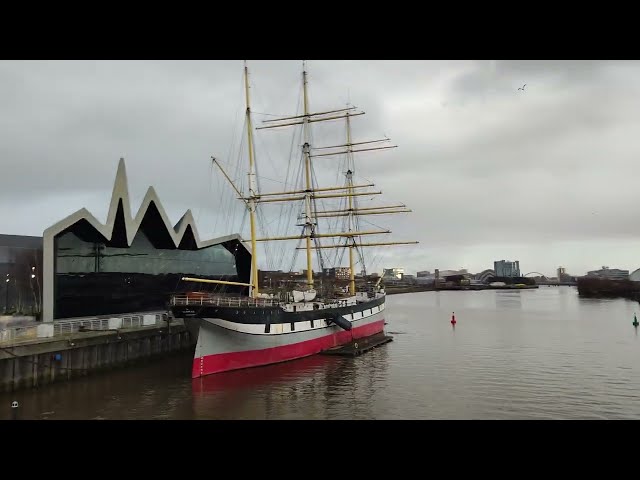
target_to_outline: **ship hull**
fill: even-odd
[[[322,311],[288,313],[286,323],[267,323],[274,315],[249,315],[242,317],[233,316],[231,320],[219,317],[229,317],[226,312],[217,307],[218,316],[184,319],[193,327],[197,327],[197,340],[191,377],[195,378],[227,371],[254,367],[278,363],[314,355],[333,347],[346,344],[384,331],[384,298],[352,306]],[[349,329],[339,326],[332,320],[339,316],[351,324]],[[252,318],[252,322],[248,324],[246,318]],[[179,311],[174,311],[174,315],[178,316]]]

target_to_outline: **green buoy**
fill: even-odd
[[[637,328],[640,325],[638,321],[635,313],[634,312],[634,317],[633,326]]]

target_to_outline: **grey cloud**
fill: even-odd
[[[357,178],[375,181],[385,194],[375,203],[407,203],[413,214],[366,218],[373,224],[392,228],[391,240],[420,240],[419,246],[376,249],[366,255],[383,263],[377,267],[404,266],[408,271],[466,266],[474,271],[489,267],[496,258],[519,254],[535,270],[551,273],[559,261],[577,274],[605,263],[634,270],[640,262],[631,245],[640,231],[634,217],[640,147],[635,100],[640,93],[640,62],[619,61],[308,61],[311,110],[341,108],[349,101],[368,114],[353,119],[354,138],[368,140],[388,135],[399,148],[358,156]],[[247,152],[239,150],[244,112],[241,61],[1,61],[0,66],[0,213],[7,233],[40,234],[47,226],[84,205],[94,211],[106,208],[119,156],[126,158],[134,210],[150,184],[155,186],[172,220],[177,221],[186,208],[192,208],[202,234],[219,233],[226,228],[241,228],[243,211],[217,172],[212,171],[209,157],[213,154],[230,167]],[[269,114],[295,114],[301,98],[299,61],[251,61],[251,92],[256,126]],[[299,148],[300,138],[292,142],[287,133],[262,131],[256,135],[263,189],[282,189],[290,150]],[[318,181],[324,185],[337,182],[341,159],[315,159]],[[341,123],[316,128],[313,145],[331,144],[345,134]],[[266,220],[276,226],[280,208],[266,209]],[[244,163],[231,174],[244,181]],[[516,89],[527,82],[525,93]],[[283,246],[267,247],[280,252]]]
[[[534,88],[542,82],[552,82],[567,87],[593,82],[611,62],[605,61],[580,61],[538,60],[512,61],[492,60],[472,62],[468,70],[452,81],[449,90],[452,96],[466,96],[470,98],[478,98],[478,95],[492,93],[498,94],[516,91],[525,84],[530,88]]]

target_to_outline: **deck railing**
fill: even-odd
[[[277,299],[263,298],[237,297],[228,297],[216,295],[203,294],[201,295],[176,295],[171,297],[171,305],[180,306],[217,306],[258,307],[277,306],[281,303]]]

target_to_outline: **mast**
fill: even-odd
[[[244,61],[244,76],[249,168],[248,172],[249,194],[245,197],[217,160],[212,156],[213,163],[217,165],[238,196],[249,209],[251,241],[251,279],[249,284],[216,280],[208,280],[189,277],[182,277],[183,281],[249,286],[251,297],[258,298],[259,290],[256,242],[299,240],[304,237],[306,241],[305,247],[296,247],[296,250],[306,250],[307,266],[307,287],[313,288],[312,250],[349,247],[350,281],[349,288],[351,295],[355,295],[355,270],[353,248],[364,247],[417,244],[417,241],[357,243],[355,237],[391,233],[387,230],[359,231],[356,217],[364,215],[381,215],[412,212],[403,204],[359,208],[353,197],[379,195],[381,191],[358,191],[363,188],[374,187],[372,183],[353,185],[354,153],[396,148],[396,145],[379,145],[383,142],[388,142],[390,138],[353,142],[352,138],[350,117],[365,114],[351,105],[346,108],[313,112],[309,110],[306,65],[303,61],[303,115],[287,116],[263,121],[263,126],[256,129],[271,129],[299,125],[303,125],[304,144],[302,148],[305,171],[305,184],[303,189],[260,194],[257,189],[255,162],[255,153],[251,113],[247,62]],[[301,235],[260,238],[256,236],[256,208],[259,203],[290,202],[304,200],[304,223],[297,225],[304,227]],[[311,157],[339,156],[347,154],[346,181],[344,185],[313,189]],[[325,150],[325,153],[311,153],[310,138],[310,123],[336,120],[346,118],[347,135],[345,144],[315,147],[314,151]],[[317,233],[316,224],[318,218],[342,217],[349,216],[347,231],[336,233]],[[317,200],[348,197],[348,209],[324,209],[318,212],[311,204]],[[346,241],[331,245],[319,245],[318,238],[342,237]],[[310,244],[312,239],[317,242],[314,246]],[[362,145],[372,145],[372,147],[362,148]]]
[[[286,116],[262,121],[263,125],[255,129],[277,129],[283,127],[302,125],[303,133],[304,189],[257,194],[253,193],[248,197],[238,196],[247,203],[251,199],[254,204],[303,201],[304,209],[298,225],[303,227],[302,234],[276,237],[256,238],[255,242],[299,240],[305,238],[305,246],[296,247],[296,250],[305,250],[307,262],[307,285],[310,289],[314,286],[312,263],[312,251],[320,249],[349,247],[350,282],[349,287],[351,295],[355,295],[355,262],[353,248],[372,246],[414,244],[419,242],[386,242],[358,243],[355,238],[366,235],[390,233],[390,230],[358,231],[357,216],[403,213],[411,211],[404,204],[363,208],[359,208],[353,197],[379,195],[381,191],[359,191],[374,184],[353,185],[354,153],[397,148],[396,145],[381,145],[381,143],[388,142],[389,138],[353,142],[350,118],[365,114],[349,104],[346,108],[311,112],[309,108],[306,62],[303,62],[302,78],[303,82],[303,114]],[[314,188],[312,182],[312,171],[311,158],[339,156],[347,154],[347,168],[345,185],[338,187]],[[310,148],[310,123],[336,120],[346,118],[347,135],[346,143],[335,145]],[[347,232],[319,234],[316,228],[318,218],[340,217],[349,216]],[[348,209],[315,211],[313,201],[326,199],[348,197]],[[346,241],[333,245],[311,245],[312,239],[316,241],[328,237],[343,237]],[[317,192],[332,192],[321,194]]]
[[[346,139],[347,149],[347,166],[348,170],[346,175],[347,179],[347,193],[353,193],[353,178],[352,180],[353,173],[350,167],[353,163],[352,146],[351,130],[350,125],[349,112],[347,112],[346,117],[347,141]],[[351,295],[355,295],[355,283],[354,260],[353,250],[355,246],[355,238],[349,238],[349,254],[350,276],[349,291]],[[353,198],[350,194],[348,197],[349,214],[348,219],[348,231],[352,232],[353,212]]]
[[[305,208],[305,226],[307,273],[307,287],[313,288],[313,277],[311,253],[312,252],[311,243],[311,238],[313,231],[313,222],[311,216],[311,196],[312,192],[311,177],[310,151],[309,138],[309,112],[308,103],[307,80],[306,64],[303,61],[303,95],[304,121],[303,125],[304,135],[303,156],[304,154],[305,167],[306,191],[304,196]]]
[[[250,218],[251,250],[251,280],[252,286],[250,289],[250,296],[256,298],[259,292],[258,281],[256,240],[255,223],[256,201],[257,194],[254,163],[254,155],[250,103],[248,73],[247,61],[244,61],[244,70],[246,109],[247,133],[249,165],[248,177],[249,189],[248,206]]]

